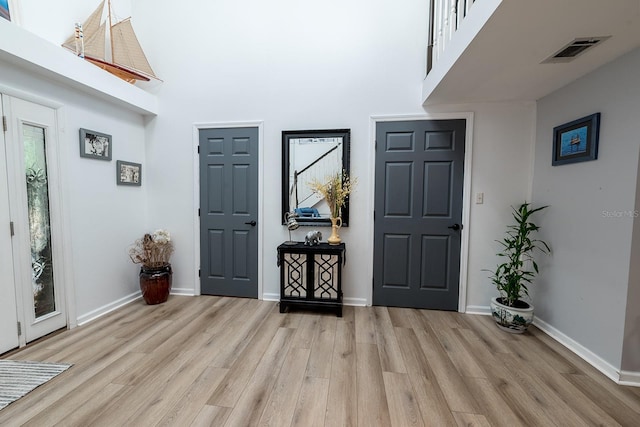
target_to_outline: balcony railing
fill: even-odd
[[[475,0],[430,0],[429,24],[430,28],[427,56],[427,75],[433,66],[446,49],[451,39],[465,17],[468,13]]]

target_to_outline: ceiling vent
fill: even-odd
[[[599,44],[612,36],[603,36],[601,37],[597,37],[577,38],[563,47],[551,56],[543,61],[541,63],[563,63],[571,61],[593,47]]]

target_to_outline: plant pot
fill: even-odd
[[[332,217],[330,218],[332,225],[332,232],[330,236],[327,240],[327,242],[331,245],[337,245],[341,243],[341,239],[338,233],[338,231],[341,227],[342,226],[342,222],[341,217]]]
[[[163,303],[167,301],[172,285],[172,272],[171,265],[169,264],[159,267],[141,267],[139,278],[140,287],[143,298],[147,304],[152,305]]]
[[[498,297],[494,297],[491,301],[491,308],[492,316],[499,328],[511,333],[524,333],[533,320],[534,312],[534,307],[526,302],[519,300],[517,301],[522,305],[527,307],[525,308],[510,307],[501,303],[502,298]]]

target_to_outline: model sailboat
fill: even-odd
[[[111,1],[103,1],[82,26],[80,31],[76,30],[76,34],[65,41],[62,46],[74,52],[88,61],[128,82],[133,83],[137,80],[148,81],[152,78],[157,79],[137,39],[129,18],[112,24]],[[103,23],[102,18],[104,13],[105,3],[107,3],[107,18]],[[78,37],[80,37],[84,47],[79,47]]]

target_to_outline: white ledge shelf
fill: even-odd
[[[7,62],[90,95],[104,100],[145,116],[156,116],[158,111],[158,102],[156,96],[145,91],[114,76],[105,71],[26,30],[4,19],[0,19],[0,60]]]

